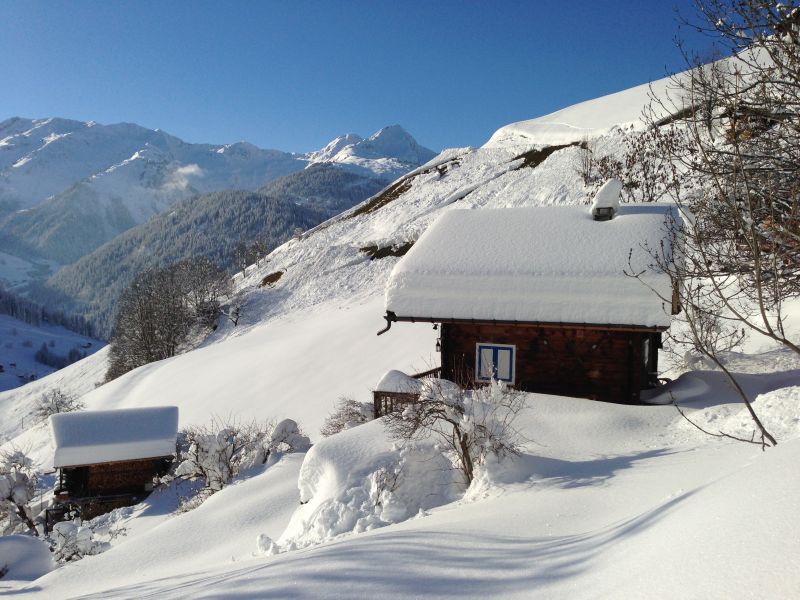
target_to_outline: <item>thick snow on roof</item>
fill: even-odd
[[[178,408],[174,406],[63,413],[50,416],[50,427],[55,449],[53,467],[61,467],[166,456],[174,454],[178,424]]]
[[[644,246],[659,250],[662,240],[668,242],[668,221],[679,222],[678,211],[673,205],[651,203],[622,205],[616,217],[609,221],[593,221],[588,206],[558,206],[448,211],[437,219],[393,270],[386,288],[386,309],[401,317],[627,325],[668,327],[670,323],[670,306],[663,303],[653,290],[665,298],[671,298],[671,282],[668,276],[653,266],[654,260]],[[644,271],[640,281],[624,274],[632,268],[637,272]]]

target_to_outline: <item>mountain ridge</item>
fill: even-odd
[[[23,260],[50,260],[62,265],[74,262],[126,230],[144,222],[184,198],[229,189],[256,190],[275,179],[301,171],[315,164],[328,164],[387,184],[435,154],[420,145],[403,129],[384,128],[398,138],[407,137],[406,144],[379,144],[370,156],[366,151],[354,152],[351,158],[341,153],[365,140],[354,133],[338,137],[318,152],[300,153],[263,149],[244,141],[231,144],[190,144],[160,129],[149,129],[133,123],[102,124],[54,117],[41,119],[13,117],[0,122],[0,250]],[[369,138],[380,143],[383,129]],[[9,281],[0,264],[0,282]]]

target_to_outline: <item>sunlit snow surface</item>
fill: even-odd
[[[112,550],[61,569],[33,583],[27,593],[34,597],[87,595],[91,597],[401,598],[419,596],[449,598],[456,588],[460,598],[529,598],[534,592],[550,598],[659,597],[790,597],[798,582],[794,559],[800,549],[796,513],[800,482],[789,475],[800,456],[800,426],[795,422],[774,430],[782,445],[765,453],[752,446],[706,437],[681,419],[671,406],[634,407],[531,394],[520,425],[528,440],[524,454],[512,462],[484,470],[463,500],[424,511],[410,520],[324,541],[327,526],[333,534],[359,505],[349,503],[360,473],[367,473],[390,452],[377,423],[348,431],[335,445],[325,443],[303,469],[313,469],[299,479],[313,485],[297,496],[299,457],[293,457],[217,494],[193,512],[173,517],[141,507],[157,523],[145,531],[133,531]],[[699,374],[677,386],[679,398],[696,417],[704,410],[720,409],[743,416],[743,410],[718,374]],[[257,556],[256,538],[261,532],[278,541],[285,530],[284,547],[276,556]],[[755,406],[770,420],[773,416],[763,400],[791,402],[796,389],[762,395]],[[745,381],[749,391],[786,383],[780,377],[753,376]],[[323,542],[292,551],[291,537]],[[429,483],[417,492],[440,490]],[[762,537],[753,536],[753,518]],[[313,501],[299,507],[298,500]]]
[[[0,594],[2,594],[5,585],[12,582],[16,584],[22,581],[33,581],[53,569],[56,565],[52,558],[48,545],[45,541],[24,535],[12,535],[10,536],[0,536],[0,570],[6,570],[5,575],[0,578]]]
[[[426,232],[392,272],[386,287],[386,308],[401,317],[576,323],[594,323],[668,327],[671,321],[670,306],[662,300],[671,298],[671,280],[669,275],[655,267],[651,251],[670,255],[671,225],[681,220],[673,204],[625,204],[612,220],[594,221],[588,207],[532,207],[495,210],[454,210],[442,215]]]
[[[515,461],[487,466],[461,500],[450,501],[438,482],[420,477],[418,491],[432,490],[430,504],[409,493],[385,511],[371,500],[370,479],[377,469],[403,459],[375,422],[328,439],[307,455],[290,455],[219,492],[191,512],[171,517],[177,502],[175,489],[164,490],[118,518],[130,532],[105,553],[61,568],[17,590],[30,597],[241,598],[685,598],[794,597],[800,584],[796,558],[800,552],[800,478],[793,477],[800,454],[796,400],[800,363],[788,353],[773,350],[755,357],[735,357],[735,368],[760,412],[780,443],[765,453],[755,446],[708,437],[683,420],[671,406],[627,406],[532,394],[518,426],[525,439],[523,454]],[[552,143],[550,133],[516,127],[513,135],[495,136],[488,148],[448,150],[409,177],[404,193],[377,210],[356,209],[281,247],[235,280],[246,298],[238,326],[227,323],[198,350],[139,369],[94,390],[104,371],[106,351],[23,389],[0,394],[0,423],[11,410],[16,415],[49,384],[83,392],[90,409],[176,404],[183,424],[207,422],[213,415],[297,420],[317,442],[320,425],[341,394],[369,402],[371,389],[390,368],[412,373],[436,366],[435,332],[426,324],[398,324],[381,337],[384,286],[397,258],[372,259],[359,248],[415,241],[437,216],[448,210],[587,203],[589,199],[576,170],[581,152],[575,146],[556,152],[536,168],[521,168],[520,150]],[[744,409],[721,374],[701,370],[676,379],[671,388],[690,416],[712,431],[722,428],[750,436]],[[599,152],[616,152],[620,137],[611,125],[636,120],[645,90],[635,90],[578,107],[582,118],[569,122],[569,108],[560,116],[571,129],[592,129]],[[41,461],[50,452],[44,427],[23,431],[12,425],[7,432]],[[285,274],[274,288],[259,287],[263,277],[280,269]],[[275,539],[278,553],[265,557],[256,540]],[[416,505],[423,509],[405,521]]]

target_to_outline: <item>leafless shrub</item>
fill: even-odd
[[[345,396],[341,396],[337,401],[333,411],[326,419],[320,432],[323,437],[328,437],[342,431],[370,421],[373,417],[373,408],[371,404],[358,402],[351,397]]]
[[[502,382],[493,382],[488,385],[472,390],[464,390],[452,382],[439,379],[428,379],[423,382],[423,388],[418,398],[404,405],[403,410],[389,413],[385,418],[387,428],[393,438],[406,441],[433,438],[455,457],[455,465],[462,473],[468,486],[473,481],[476,466],[484,464],[489,455],[501,457],[520,454],[520,435],[514,427],[514,421],[525,405],[524,393],[507,388]]]
[[[85,403],[74,395],[63,392],[60,388],[54,388],[43,394],[35,401],[33,409],[33,415],[37,421],[43,421],[52,415],[61,413],[79,411],[85,409]]]

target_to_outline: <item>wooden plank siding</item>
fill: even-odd
[[[147,485],[151,483],[156,475],[163,475],[168,469],[171,462],[171,457],[166,458],[155,458],[104,463],[75,467],[66,467],[62,469],[66,491],[74,497],[113,495],[144,492]]]
[[[623,403],[639,403],[641,390],[648,387],[657,366],[657,348],[660,344],[660,333],[649,331],[635,331],[614,329],[604,330],[596,326],[589,328],[579,326],[545,327],[533,324],[445,323],[441,327],[442,377],[468,386],[474,380],[476,347],[477,343],[510,344],[516,346],[515,368],[516,372],[514,387],[525,391],[574,396]],[[646,357],[645,340],[649,340]]]

